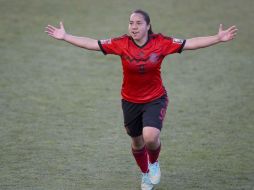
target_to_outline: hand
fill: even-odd
[[[217,34],[220,41],[222,42],[226,42],[231,40],[234,39],[237,34],[238,28],[237,30],[236,26],[232,26],[225,30],[223,30],[223,28],[222,24],[220,24],[218,34]]]
[[[60,40],[64,39],[66,33],[64,27],[63,23],[61,21],[60,24],[60,28],[57,28],[51,25],[49,25],[46,27],[46,31],[45,32],[50,36],[51,36],[56,39]]]

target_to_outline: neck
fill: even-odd
[[[138,46],[142,46],[146,44],[148,40],[148,35],[145,36],[141,39],[137,40],[133,39],[134,41]]]

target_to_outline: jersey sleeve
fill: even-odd
[[[163,52],[165,56],[169,54],[177,53],[181,53],[185,44],[186,40],[185,39],[181,39],[170,37],[163,37],[162,44],[163,42]]]
[[[104,55],[110,54],[121,55],[123,51],[123,49],[125,46],[125,36],[123,36],[119,37],[110,39],[102,40],[98,40],[98,43],[100,48]]]

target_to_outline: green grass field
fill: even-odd
[[[137,8],[147,10],[150,14],[154,31],[181,38],[215,34],[221,22],[227,27],[234,24],[239,28],[238,36],[234,41],[201,50],[184,52],[180,55],[172,55],[165,59],[162,70],[164,83],[170,95],[170,103],[162,134],[162,150],[160,160],[162,172],[162,182],[155,190],[254,190],[254,40],[253,36],[254,0],[191,0],[158,0],[154,1],[146,0],[135,1],[109,0],[105,1],[93,0],[75,0],[71,1],[49,0],[0,0],[0,145],[0,190],[138,190],[140,186],[140,173],[130,153],[130,139],[125,133],[120,102],[120,91],[122,76],[120,58],[112,56],[105,56],[100,52],[89,52],[50,38],[44,32],[44,28],[47,24],[58,25],[60,19],[64,21],[67,32],[77,35],[102,39],[117,36],[126,33],[130,13]]]

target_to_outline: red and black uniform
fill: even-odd
[[[126,35],[121,36],[121,37],[98,41],[101,51],[105,54],[112,54],[119,55],[121,58],[123,70],[123,80],[121,94],[124,102],[134,103],[132,105],[144,105],[150,103],[159,99],[165,95],[166,97],[166,91],[163,85],[161,77],[161,64],[163,60],[167,55],[175,53],[181,53],[185,43],[185,40],[183,40],[165,36],[161,34],[150,34],[147,42],[142,46],[138,46],[130,36]],[[144,124],[144,116],[140,122],[141,122],[143,126],[148,126]],[[166,109],[166,102],[161,109]],[[143,113],[143,108],[139,110]],[[126,127],[128,125],[125,120]],[[161,115],[162,110],[159,110]],[[162,128],[160,127],[153,126],[157,128]],[[125,111],[129,113],[131,112]]]
[[[126,100],[131,102],[138,103],[146,103],[156,99],[160,97],[165,94],[165,90],[162,83],[160,70],[161,68],[161,64],[165,56],[169,54],[177,53],[181,52],[185,42],[185,40],[174,39],[174,38],[164,36],[161,34],[151,34],[146,44],[141,47],[135,44],[135,43],[131,37],[126,35],[120,37],[107,40],[103,40],[99,41],[100,48],[104,54],[112,54],[119,55],[121,58],[123,69],[122,97]]]

